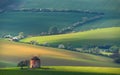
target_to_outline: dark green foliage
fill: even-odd
[[[49,34],[58,34],[59,32],[58,28],[56,27],[50,27],[49,32]]]
[[[32,41],[31,40],[29,44],[36,45],[38,45],[38,42],[33,40]]]
[[[114,61],[119,64],[120,64],[120,56],[118,59],[117,57]]]
[[[70,50],[74,50],[74,48],[71,43],[67,43],[66,48],[66,49]]]
[[[22,70],[25,66],[29,66],[29,61],[27,60],[23,60],[25,61],[20,61],[17,66],[20,67],[21,67]]]
[[[111,46],[110,49],[111,52],[118,53],[119,51],[119,47],[114,45],[115,46]]]
[[[110,57],[115,58],[115,60],[119,58],[120,58],[120,51],[119,47],[115,46],[113,46],[110,48],[110,52],[113,52],[113,55]]]

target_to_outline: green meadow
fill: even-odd
[[[0,71],[0,75],[120,75],[120,64],[115,63],[113,58],[97,55],[72,51],[64,49],[60,49],[56,47],[61,44],[63,44],[66,46],[69,44],[76,48],[82,48],[85,46],[96,47],[109,45],[107,46],[115,46],[120,47],[120,15],[119,17],[120,9],[119,11],[120,0],[48,0],[0,0]],[[88,13],[63,12],[20,12],[7,11],[10,9],[24,9],[22,8],[27,8],[31,9],[34,8],[39,8],[44,9],[48,8],[60,10],[78,10],[92,12],[104,13],[104,17],[87,23],[73,29],[73,32],[65,34],[39,36],[41,32],[48,32],[50,27],[54,27],[55,26],[60,30],[68,27],[79,21],[82,21],[84,17],[85,18],[90,18],[101,15],[99,15]],[[40,58],[41,62],[41,68],[35,69],[30,69],[27,67],[23,67],[25,68],[21,70],[17,65],[20,61],[25,60],[30,60],[33,56],[37,56]],[[19,34],[17,33],[22,32],[26,35],[25,36],[30,36],[20,40],[19,41],[19,42],[10,41],[9,42],[7,38],[1,38],[4,35],[10,34],[14,36]],[[30,41],[35,41],[39,44],[38,45],[26,44],[32,42]],[[108,52],[102,52],[102,54],[107,55],[111,55],[114,53]],[[46,43],[50,45],[46,47],[42,46]],[[2,10],[6,10],[3,13]]]
[[[0,74],[3,75],[9,75],[7,74],[12,75],[35,75],[33,74],[38,75],[119,75],[120,74],[119,69],[120,71],[120,68],[105,67],[87,67],[73,66],[45,66],[40,69],[32,69],[34,70],[30,69],[25,69],[21,70],[18,68],[8,68],[0,69]]]
[[[119,33],[120,31],[120,27],[114,27],[110,28],[106,28],[93,30],[81,32],[67,34],[57,35],[47,36],[43,36],[29,37],[21,40],[20,42],[29,42],[33,40],[37,41],[39,44],[42,44],[46,42],[52,45],[55,45],[71,43],[72,45],[76,47],[80,47],[86,45],[94,45],[92,46],[96,45],[94,46],[108,45],[106,44],[111,45],[120,45],[120,37]]]
[[[120,25],[119,26],[120,22],[119,18],[117,18],[118,16],[118,14],[116,18],[107,18],[107,17],[100,20],[99,20],[85,24],[79,27],[78,27],[75,29],[74,30],[78,31],[82,31],[94,29],[103,28],[115,27],[119,27]]]
[[[49,8],[60,9],[64,9],[62,8],[67,9],[78,9],[87,10],[98,11],[102,11],[103,13],[103,11],[108,13],[109,11],[112,12],[117,12],[120,10],[116,11],[114,11],[118,9],[119,3],[120,1],[119,0],[113,1],[115,0],[91,0],[93,1],[85,0],[58,0],[60,1],[52,0],[47,1],[49,0],[34,0],[36,1],[30,0],[25,0],[23,6],[22,4],[21,8]]]
[[[76,13],[55,13],[51,13],[27,12],[6,12],[1,14],[0,15],[0,35],[4,34],[8,34],[17,35],[17,33],[22,32],[23,32],[28,35],[38,35],[42,32],[48,32],[49,28],[53,26],[57,26],[60,29],[64,28],[71,25],[76,22],[81,20],[82,17],[91,17],[96,16],[92,14]],[[62,9],[71,9],[75,10],[79,9],[88,11],[92,11],[105,13],[105,14],[104,18],[96,21],[94,21],[90,23],[85,24],[76,28],[75,30],[80,31],[88,30],[93,29],[99,28],[112,27],[119,27],[119,18],[120,20],[119,13],[120,11],[118,10],[119,2],[120,2],[119,0],[113,1],[115,0],[99,0],[101,1],[95,0],[91,1],[87,0],[62,0],[58,1],[54,0],[34,0],[36,1],[30,0],[23,0],[19,1],[12,0],[13,4],[17,2],[20,3],[19,8],[16,9],[27,8],[45,8]],[[9,3],[12,3],[8,1],[6,1]],[[4,3],[2,4],[5,4],[5,2],[3,1]]]
[[[39,36],[41,32],[48,32],[49,28],[55,26],[57,26],[60,31],[63,28],[70,26],[78,21],[81,21],[83,17],[87,17],[89,18],[95,16],[94,14],[80,13],[74,13],[70,12],[72,13],[64,12],[5,12],[7,13],[0,14],[0,24],[2,25],[1,27],[2,29],[0,30],[0,34],[18,34],[20,32],[24,32],[25,34],[29,34],[33,35],[38,34]]]
[[[9,62],[4,61],[0,61],[0,67],[11,67],[16,66],[16,64]]]

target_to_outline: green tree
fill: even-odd
[[[116,61],[114,62],[120,64],[120,57],[118,58],[117,58],[113,61]]]
[[[115,46],[111,46],[110,49],[111,52],[117,53],[119,49],[119,47]]]
[[[21,69],[24,69],[25,66],[29,66],[29,60],[23,60],[25,61],[21,61],[16,65],[19,67],[21,67]]]
[[[94,48],[95,54],[100,54],[100,49],[97,47]]]
[[[50,27],[49,32],[49,34],[58,34],[59,32],[57,27]]]
[[[111,46],[109,50],[111,50],[109,51],[113,53],[112,57],[114,58],[118,58],[119,54],[119,47],[115,46]]]
[[[19,40],[20,39],[24,38],[24,33],[22,32],[21,31],[18,35]]]
[[[58,48],[63,49],[65,49],[65,45],[64,44],[60,44],[59,43]]]
[[[112,57],[115,58],[120,58],[120,48],[116,46],[112,47],[114,51],[113,50],[113,54]]]
[[[66,49],[70,50],[74,50],[74,48],[72,44],[71,43],[67,43],[66,48]]]
[[[29,42],[31,43],[30,44],[34,45],[38,45],[39,43],[37,41],[33,40]]]

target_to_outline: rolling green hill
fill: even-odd
[[[0,67],[5,67],[3,68],[8,67],[12,67],[17,65],[14,63],[4,61],[0,61]]]
[[[93,16],[95,15],[85,14],[67,13],[31,13],[21,12],[17,13],[11,12],[6,12],[2,14],[0,14],[0,35],[5,34],[15,34],[15,35],[20,32],[24,32],[26,34],[31,35],[38,35],[42,32],[47,32],[49,28],[49,27],[56,26],[60,29],[70,25],[82,19],[80,18],[83,17],[88,17]],[[80,26],[76,29],[75,30],[81,31],[86,30],[99,28],[110,27],[119,27],[120,20],[120,16],[119,15],[120,11],[118,10],[120,1],[119,0],[113,1],[115,0],[91,0],[93,1],[85,0],[58,0],[60,1],[52,0],[21,0],[22,3],[21,4],[19,8],[45,8],[62,9],[71,9],[75,10],[78,9],[92,11],[100,12],[105,13],[105,17],[103,19],[96,21],[91,22],[90,24],[88,23],[84,25]],[[10,2],[7,0],[5,0],[3,4],[4,6],[5,1],[6,1]],[[11,2],[17,2],[20,0],[16,1],[12,0],[14,1]]]
[[[90,0],[92,1],[88,0],[58,0],[60,1],[52,0],[47,1],[49,0],[34,0],[36,1],[30,0],[25,0],[23,6],[20,7],[25,8],[48,8],[61,9],[65,8],[66,9],[80,9],[85,10],[100,11],[107,11],[108,13],[108,11],[112,12],[116,12],[120,11],[118,9],[120,1],[119,0],[113,1],[115,0]],[[117,11],[115,10],[117,10],[119,11]]]
[[[119,18],[103,18],[105,19],[97,20],[97,21],[85,24],[73,30],[80,31],[90,30],[93,29],[102,28],[115,27],[120,27],[119,23],[120,24]]]
[[[0,66],[1,67],[5,67],[2,64],[4,64],[4,65],[6,64],[5,68],[6,67],[11,65],[8,65],[8,63],[10,64],[12,63],[14,68],[15,64],[16,64],[16,66],[19,61],[28,59],[28,61],[31,57],[35,56],[39,56],[42,62],[41,61],[43,67],[44,66],[100,66],[119,67],[120,65],[117,64],[113,62],[113,59],[105,57],[99,56],[83,53],[79,53],[65,50],[52,48],[46,47],[41,47],[30,45],[23,44],[12,42],[4,41],[0,40],[0,45],[1,43],[0,48],[1,48],[0,51],[0,59],[2,63]]]
[[[1,36],[3,34],[18,34],[20,32],[24,32],[26,34],[30,34],[28,35],[32,34],[30,35],[39,34],[39,36],[41,32],[48,32],[49,28],[54,26],[58,27],[59,31],[62,27],[63,28],[67,27],[77,22],[78,21],[82,20],[82,16],[83,17],[87,16],[89,18],[95,16],[94,14],[80,13],[76,13],[60,12],[10,12],[6,13],[0,14],[0,32]]]
[[[55,45],[64,44],[64,45],[68,43],[72,44],[74,47],[79,47],[87,45],[90,46],[90,45],[93,46],[91,45],[95,46],[110,45],[120,45],[120,37],[119,33],[120,31],[120,27],[115,27],[111,28],[106,28],[93,30],[81,32],[67,34],[57,35],[47,36],[43,36],[29,37],[22,40],[20,41],[23,42],[29,42],[34,40],[38,42],[40,44],[42,44],[46,42],[52,45]]]
[[[8,9],[15,8],[20,4],[20,0],[0,0],[0,11],[2,9],[6,9],[4,10]]]
[[[13,75],[25,75],[23,74],[28,75],[35,75],[33,74],[38,75],[49,75],[47,74],[52,75],[62,75],[60,74],[65,75],[119,75],[120,74],[119,69],[120,71],[120,68],[116,68],[106,67],[84,67],[76,66],[78,67],[72,66],[45,66],[40,69],[32,70],[25,69],[23,70],[19,70],[19,68],[8,68],[0,69],[1,74],[4,75],[8,75],[6,74]]]

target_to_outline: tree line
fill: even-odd
[[[104,13],[91,11],[89,10],[84,10],[78,9],[74,10],[68,9],[60,9],[46,8],[23,8],[19,9],[15,9],[11,10],[8,11],[17,12],[67,12],[80,13],[84,13],[93,14],[100,15],[104,15]]]
[[[51,45],[50,43],[46,42],[42,44],[41,44],[36,41],[30,41],[29,44],[41,46],[53,47],[63,49],[77,52],[86,53],[97,55],[108,57],[113,58],[115,63],[119,63],[120,65],[120,47],[115,45],[111,45],[107,46],[109,45],[103,46],[90,46],[92,47],[88,46],[85,45],[79,48],[76,48],[75,45],[74,47],[72,43],[68,43],[64,44],[60,43],[62,44]],[[104,54],[105,53],[107,54]]]

